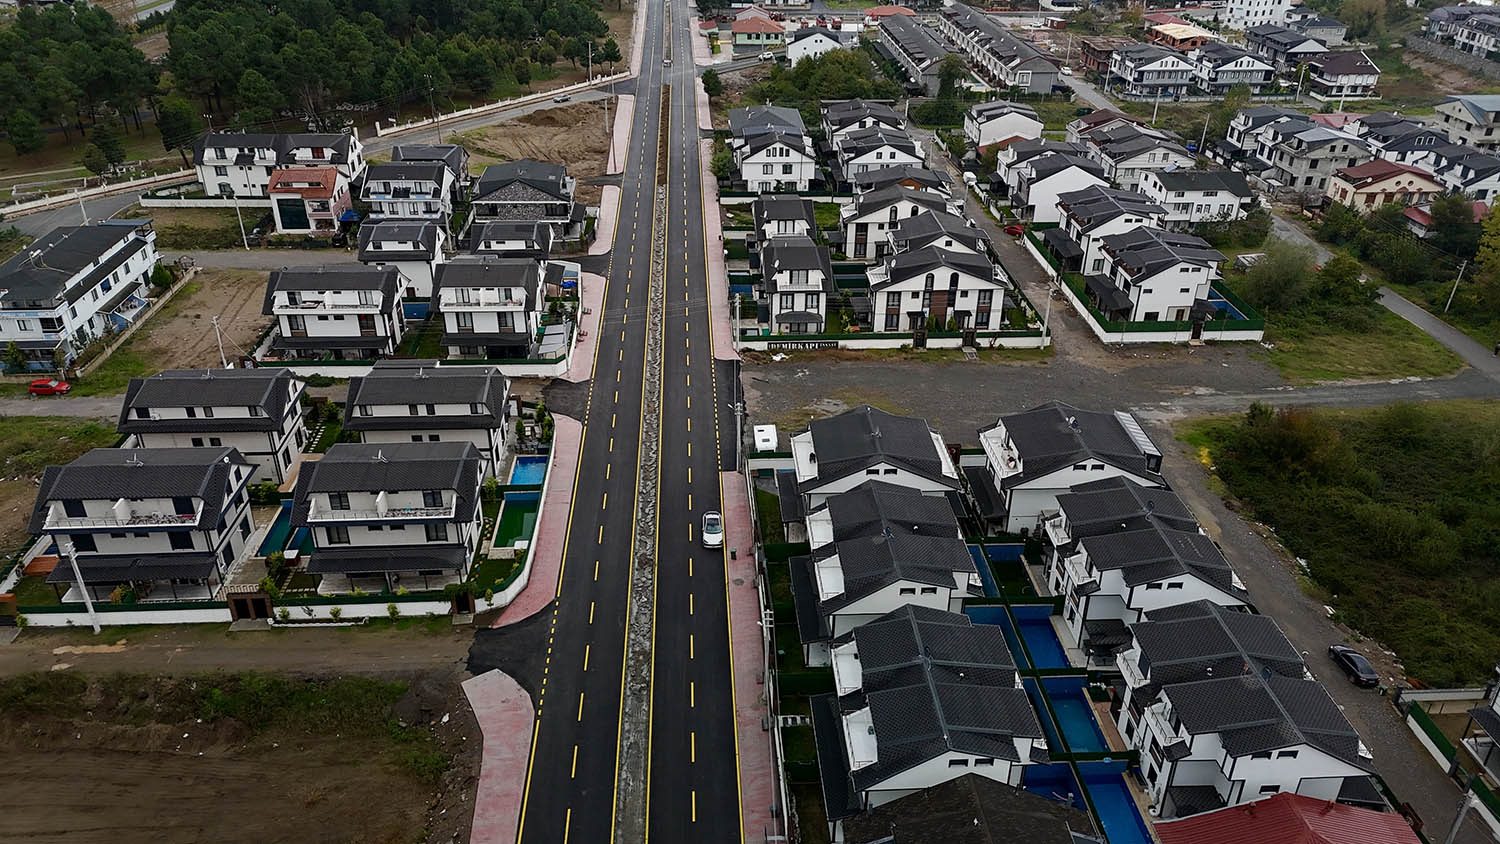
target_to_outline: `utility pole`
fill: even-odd
[[[1465,270],[1468,262],[1466,258],[1461,264],[1458,274],[1452,289],[1445,305],[1444,314],[1448,313]]]
[[[1447,835],[1444,840],[1444,844],[1454,844],[1458,834],[1475,800],[1475,796],[1472,791],[1466,790],[1462,798],[1458,813]]]
[[[1206,134],[1210,119],[1210,115],[1205,115],[1205,121],[1203,131],[1200,137],[1200,143],[1198,147],[1198,153],[1203,156],[1206,146]]]
[[[76,550],[71,538],[64,536],[60,544],[60,549],[68,560],[76,583],[81,593],[94,634],[100,633],[100,627],[90,594],[82,578],[76,557]]]
[[[246,251],[250,250],[243,220],[242,212],[238,203],[237,194],[231,189],[221,192],[221,196],[228,196],[231,200],[235,209],[242,237],[242,243],[243,247]]]
[[[211,323],[214,329],[217,345],[222,367],[226,370],[230,368],[225,355],[222,336],[218,314],[211,317]]]
[[[86,226],[89,224],[89,219],[83,195],[83,189],[80,189],[78,196],[78,200],[83,220],[83,225]]]
[[[1159,88],[1153,109],[1153,113],[1151,121],[1151,125],[1154,127],[1157,118],[1162,97],[1162,93]]]
[[[586,69],[586,82],[592,82],[592,54],[593,42],[591,39],[588,44],[588,53]]]
[[[429,105],[434,117],[436,123],[437,137],[437,143],[442,144],[441,114],[436,110],[433,95],[433,87],[431,83],[431,76],[429,74],[424,76],[428,82]]]

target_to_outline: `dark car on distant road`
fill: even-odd
[[[1329,649],[1329,656],[1356,686],[1372,688],[1379,685],[1380,677],[1366,657],[1353,648],[1341,645],[1331,645]]]

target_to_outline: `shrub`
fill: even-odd
[[[330,618],[335,621],[340,620],[343,614],[343,608],[339,606],[334,606],[330,608]]]
[[[259,585],[262,591],[273,600],[278,600],[281,596],[281,591],[275,580],[268,574],[259,581]]]
[[[273,582],[278,583],[281,581],[287,567],[286,559],[283,552],[277,551],[267,556],[265,564],[268,575]]]
[[[275,481],[264,481],[250,486],[250,500],[258,504],[274,504],[281,500],[281,490],[277,488]]]
[[[387,604],[387,613],[392,620],[399,618],[401,614],[399,606],[394,602],[392,602]]]
[[[288,622],[290,619],[290,610],[285,607],[277,609],[277,618],[282,622]]]

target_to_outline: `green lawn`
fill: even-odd
[[[60,604],[60,600],[53,586],[46,583],[46,578],[41,576],[23,576],[18,581],[13,591],[16,599],[17,605],[22,607],[43,606],[54,606]]]
[[[401,353],[425,359],[435,359],[444,357],[444,348],[441,343],[443,328],[441,318],[435,315],[423,321],[417,329],[409,329],[402,342]]]
[[[1410,323],[1392,313],[1381,310],[1375,331],[1357,332],[1317,322],[1298,322],[1268,318],[1265,340],[1275,348],[1259,352],[1289,381],[1299,384],[1356,379],[1385,379],[1415,376],[1434,377],[1452,374],[1461,368],[1462,360]]]
[[[791,797],[794,801],[801,844],[829,844],[828,828],[820,784],[810,783],[790,786]]]
[[[776,493],[761,489],[755,489],[755,495],[756,505],[759,517],[762,542],[766,544],[780,544],[786,541],[785,532],[779,510],[779,499]]]
[[[8,416],[0,428],[0,471],[4,476],[39,475],[46,466],[70,461],[92,448],[113,446],[120,437],[111,426],[70,417],[24,416]]]
[[[1491,678],[1495,654],[1500,652],[1500,437],[1500,401],[1451,401],[1346,410],[1270,410],[1256,405],[1244,416],[1190,420],[1177,426],[1177,436],[1194,448],[1251,517],[1272,527],[1289,552],[1305,560],[1316,593],[1325,596],[1340,620],[1399,654],[1408,675],[1434,687],[1477,686]]]
[[[836,230],[839,225],[841,206],[838,202],[815,202],[814,207],[815,224],[819,230]]]
[[[753,228],[753,215],[749,205],[732,205],[723,207],[725,227]]]
[[[0,263],[18,253],[26,246],[32,242],[33,238],[23,234],[17,228],[12,227],[0,230]]]
[[[1070,100],[1054,100],[1025,103],[1037,112],[1037,117],[1043,122],[1045,130],[1058,131],[1064,131],[1068,123],[1077,118],[1076,111],[1085,105],[1080,101]]]
[[[494,589],[499,590],[506,580],[517,567],[525,561],[519,557],[514,559],[507,559],[485,558],[478,562],[473,571],[470,578],[477,586],[481,595],[487,590]]]
[[[322,433],[310,451],[317,453],[326,453],[331,446],[339,441],[342,431],[342,422],[335,420],[326,423]]]

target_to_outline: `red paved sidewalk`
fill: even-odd
[[[554,436],[541,513],[528,553],[531,568],[527,586],[501,613],[491,626],[497,628],[521,621],[544,608],[554,600],[561,566],[582,436],[582,426],[578,421],[562,414],[554,414]]]
[[[512,844],[516,841],[535,716],[530,696],[509,676],[497,669],[463,682],[463,688],[483,737],[481,767],[475,797],[474,814],[469,841],[473,844]]]
[[[736,472],[723,472],[721,476],[727,547],[736,550],[736,559],[726,560],[731,631],[741,801],[745,842],[764,841],[774,822],[768,809],[778,803],[769,741],[772,734],[762,729],[762,720],[768,710],[764,692],[767,687],[759,681],[764,665],[764,649],[753,535],[749,497],[744,476]]]
[[[597,274],[584,272],[580,274],[580,306],[590,313],[579,315],[579,326],[584,335],[577,339],[567,373],[563,376],[565,380],[576,383],[589,380],[592,376],[596,356],[594,346],[597,342],[604,298],[605,279]]]
[[[718,198],[717,181],[710,171],[710,161],[712,154],[712,141],[704,139],[701,143],[700,165],[703,190],[703,222],[714,352],[715,358],[722,360],[740,360],[739,355],[734,345],[728,282],[723,246],[722,223]],[[699,104],[707,101],[699,82]]]

